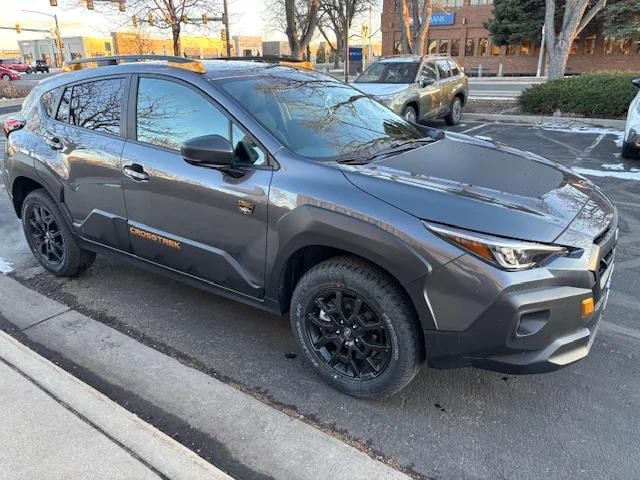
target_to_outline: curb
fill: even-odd
[[[26,97],[22,97],[20,98],[0,99],[0,108],[2,107],[15,106],[21,106],[23,102]]]
[[[333,436],[277,409],[219,380],[139,342],[131,337],[65,306],[24,286],[12,278],[0,274],[0,320],[3,316],[31,341],[83,369],[112,388],[138,397],[165,417],[174,417],[187,424],[189,429],[206,436],[209,460],[240,478],[271,478],[293,480],[308,480],[325,478],[409,480],[407,475]],[[94,405],[89,405],[83,393],[68,395],[61,399],[98,425],[155,467],[162,459],[166,463],[172,460],[171,453],[155,448],[149,439],[136,441],[126,429],[111,433],[112,414],[95,419],[95,396],[110,406],[101,405],[102,410],[122,409],[131,422],[135,419],[157,436],[167,436],[67,373],[67,381],[82,385],[90,392]],[[188,470],[181,470],[176,463],[167,475],[170,479],[230,478],[226,476],[197,477]],[[189,450],[192,460],[211,465]],[[180,462],[188,467],[188,461],[180,458]]]
[[[230,476],[219,470],[182,445],[120,406],[101,393],[76,378],[22,344],[8,334],[0,330],[0,357],[41,386],[53,396],[63,402],[137,455],[169,478],[174,479],[231,480]]]
[[[485,113],[463,113],[462,121],[476,121],[499,122],[517,123],[538,125],[541,124],[570,125],[574,126],[578,125],[604,127],[620,130],[624,130],[626,124],[625,120],[621,120],[597,118],[567,117],[524,115],[485,114]]]

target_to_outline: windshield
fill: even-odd
[[[371,83],[400,84],[413,83],[416,78],[419,66],[419,62],[379,62],[372,65],[364,71],[362,75],[356,80],[356,83]]]
[[[221,80],[221,88],[234,99],[268,131],[283,143],[286,148],[302,156],[317,160],[341,160],[347,158],[370,156],[392,145],[423,137],[419,130],[388,109],[351,87],[335,80],[302,72],[286,73],[288,74]]]

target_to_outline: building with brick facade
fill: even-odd
[[[448,54],[456,58],[464,66],[467,73],[476,74],[481,66],[483,74],[496,75],[500,70],[500,64],[504,75],[536,75],[540,45],[526,42],[521,45],[498,46],[493,44],[490,33],[483,27],[483,23],[492,15],[492,0],[441,0],[439,5],[432,21],[426,43],[428,53],[437,54]],[[581,35],[573,44],[567,67],[567,73],[578,73],[607,70],[640,71],[640,34],[633,38],[618,39],[608,38],[598,32]],[[383,9],[381,23],[383,56],[401,53],[400,0],[383,0]]]

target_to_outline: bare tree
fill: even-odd
[[[144,23],[163,30],[171,30],[174,55],[181,55],[180,34],[183,25],[203,25],[202,15],[205,14],[210,18],[222,16],[221,0],[126,0],[126,13],[132,24],[135,17],[137,24]],[[113,12],[117,6],[115,2],[101,0],[94,3],[97,9],[107,12]],[[86,0],[72,0],[77,8],[86,6]]]
[[[402,52],[406,54],[414,54],[421,55],[425,54],[426,48],[426,40],[428,35],[433,9],[433,0],[401,0],[400,18],[401,22],[401,30]]]
[[[558,30],[555,20],[558,0],[546,0],[545,23],[545,35],[549,61],[548,79],[558,79],[564,76],[571,46],[574,40],[602,9],[606,6],[607,0],[563,0],[564,8],[562,20]]]
[[[272,0],[266,5],[271,19],[272,27],[276,30],[285,33],[287,36],[292,56],[301,59],[314,36],[318,22],[320,4],[320,0]]]
[[[332,50],[336,51],[335,62],[337,64],[340,58],[344,58],[345,52],[344,50],[345,38],[351,27],[355,18],[364,13],[375,4],[375,0],[320,0],[320,14],[318,22],[318,28]],[[335,36],[335,46],[331,43],[330,36]]]

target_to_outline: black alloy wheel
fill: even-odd
[[[55,269],[64,262],[66,251],[63,235],[60,226],[55,218],[45,205],[37,204],[31,209],[28,221],[30,237],[30,244],[34,253],[40,261],[49,264]]]
[[[307,334],[318,358],[323,361],[336,373],[352,379],[372,379],[382,374],[388,365],[392,354],[392,347],[387,329],[372,306],[368,305],[364,298],[356,293],[343,288],[335,288],[323,292],[317,296],[306,312],[306,326]]]

